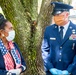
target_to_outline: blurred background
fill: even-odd
[[[14,41],[18,44],[23,56],[25,60],[27,65],[27,69],[24,73],[23,75],[45,75],[44,69],[43,67],[43,63],[41,55],[41,44],[43,36],[44,31],[46,26],[50,25],[50,24],[54,23],[52,19],[53,18],[51,14],[52,10],[52,5],[51,7],[50,2],[55,1],[63,2],[71,5],[75,8],[71,10],[70,13],[69,19],[75,23],[76,25],[76,0],[65,0],[67,1],[63,0],[0,0],[0,13],[2,13],[5,17],[6,18],[10,21],[11,21],[14,27],[16,32],[16,36]]]

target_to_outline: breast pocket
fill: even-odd
[[[50,37],[49,41],[50,47],[53,51],[56,49],[59,44],[56,38],[54,37]]]

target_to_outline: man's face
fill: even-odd
[[[54,15],[54,22],[59,26],[63,26],[68,22],[68,18],[69,14],[68,12],[62,12],[62,13]]]

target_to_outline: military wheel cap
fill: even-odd
[[[61,13],[65,11],[69,11],[70,9],[74,9],[73,8],[71,5],[65,4],[61,2],[51,2],[51,4],[53,7],[52,15],[60,14]]]

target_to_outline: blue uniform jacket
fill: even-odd
[[[70,24],[63,40],[60,39],[60,36],[58,30],[58,26],[56,24],[50,25],[52,26],[47,26],[44,33],[44,39],[43,39],[41,48],[42,50],[42,57],[44,62],[44,66],[46,71],[49,71],[49,69],[54,68],[56,68],[62,70],[67,70],[68,72],[73,74],[74,75],[76,74],[76,37],[73,39],[70,38],[72,34],[73,35],[76,31],[76,25],[74,25],[71,21]]]
[[[1,51],[0,52],[0,75],[6,75],[8,71],[6,71],[4,61]],[[14,43],[14,45],[17,49],[19,52],[21,57],[21,61],[22,65],[26,67],[26,64],[23,57],[22,56],[22,55],[16,43]],[[21,67],[23,71],[21,72],[25,71],[23,69],[23,67]]]

